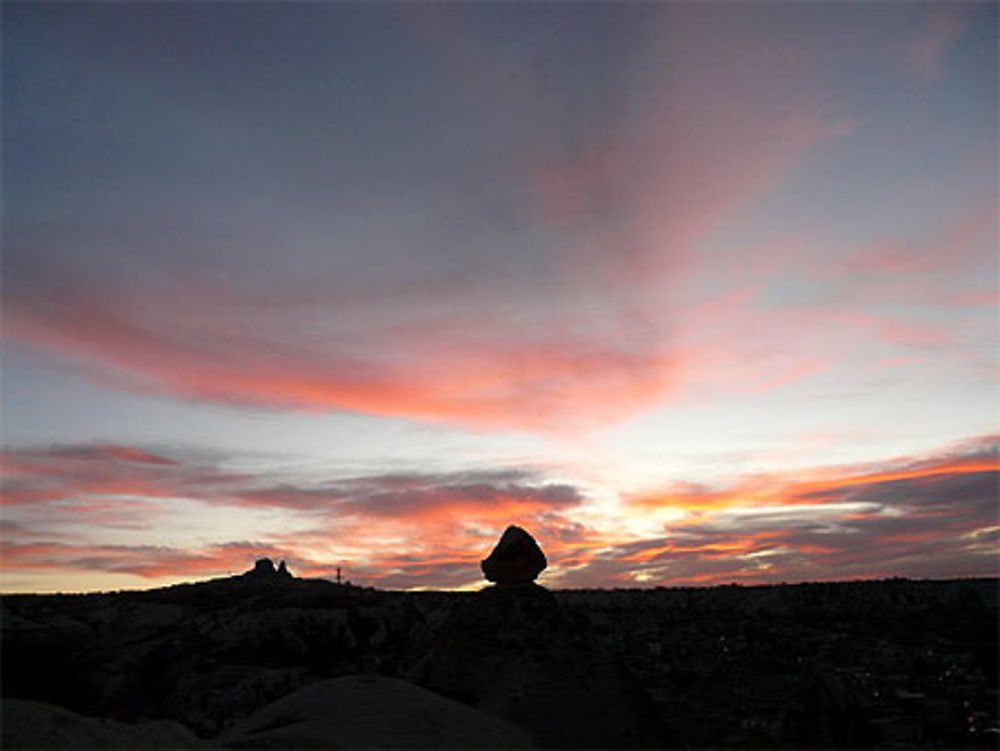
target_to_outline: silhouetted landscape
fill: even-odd
[[[997,413],[1000,198],[1000,2],[985,0],[308,0],[3,0],[0,4],[0,239],[0,748],[1000,749],[1000,430]]]
[[[990,748],[997,746],[998,580],[993,578],[935,581],[890,580],[769,586],[550,591],[533,582],[546,560],[530,535],[512,526],[483,566],[484,575],[497,583],[478,592],[394,592],[299,577],[265,559],[243,575],[146,591],[88,594],[3,596],[3,747],[593,747],[761,747]]]

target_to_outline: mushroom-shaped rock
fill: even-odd
[[[486,579],[497,584],[529,584],[547,567],[546,557],[532,536],[522,528],[512,525],[507,528],[488,557],[481,562],[481,568]]]

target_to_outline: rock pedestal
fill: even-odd
[[[635,747],[639,741],[639,725],[633,696],[621,676],[621,666],[592,639],[585,617],[562,606],[553,594],[533,581],[548,565],[544,554],[528,531],[510,525],[481,567],[486,578],[498,586],[484,588],[453,611],[422,661],[414,668],[413,679],[427,688],[467,704],[528,731],[535,745],[545,748],[608,748]]]
[[[481,568],[486,579],[499,585],[520,584],[530,584],[547,566],[546,557],[532,536],[522,528],[511,525],[505,530],[501,538],[488,557],[481,562]]]
[[[601,649],[591,636],[586,619],[561,605],[550,591],[531,582],[519,586],[488,586],[454,609],[421,663],[414,669],[413,680],[439,694],[453,698],[527,731],[538,748],[634,748],[641,742],[636,701],[615,659]]]

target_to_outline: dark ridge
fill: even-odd
[[[506,744],[515,745],[520,732],[539,748],[592,747],[996,748],[998,736],[998,579],[890,580],[780,585],[550,591],[530,580],[539,560],[530,549],[515,545],[501,582],[477,592],[393,592],[298,577],[266,558],[241,575],[142,591],[56,595],[0,596],[4,747],[18,745],[6,728],[35,727],[60,707],[83,716],[50,720],[85,729],[86,716],[125,723],[171,720],[182,725],[170,739],[190,731],[213,744],[237,723],[257,717],[274,737],[306,738],[323,727],[322,717],[274,724],[271,702],[281,699],[292,707],[308,686],[315,696],[342,696],[349,676],[378,676],[389,683],[364,684],[372,696],[406,696],[408,701],[456,701],[475,712],[462,716],[471,728],[495,727]],[[150,735],[126,735],[134,746],[147,744]],[[453,718],[453,704],[434,705]],[[414,734],[411,745],[430,742]]]

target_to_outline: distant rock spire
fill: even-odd
[[[286,560],[281,560],[278,567],[276,574],[278,578],[289,579],[293,578],[286,565]]]

